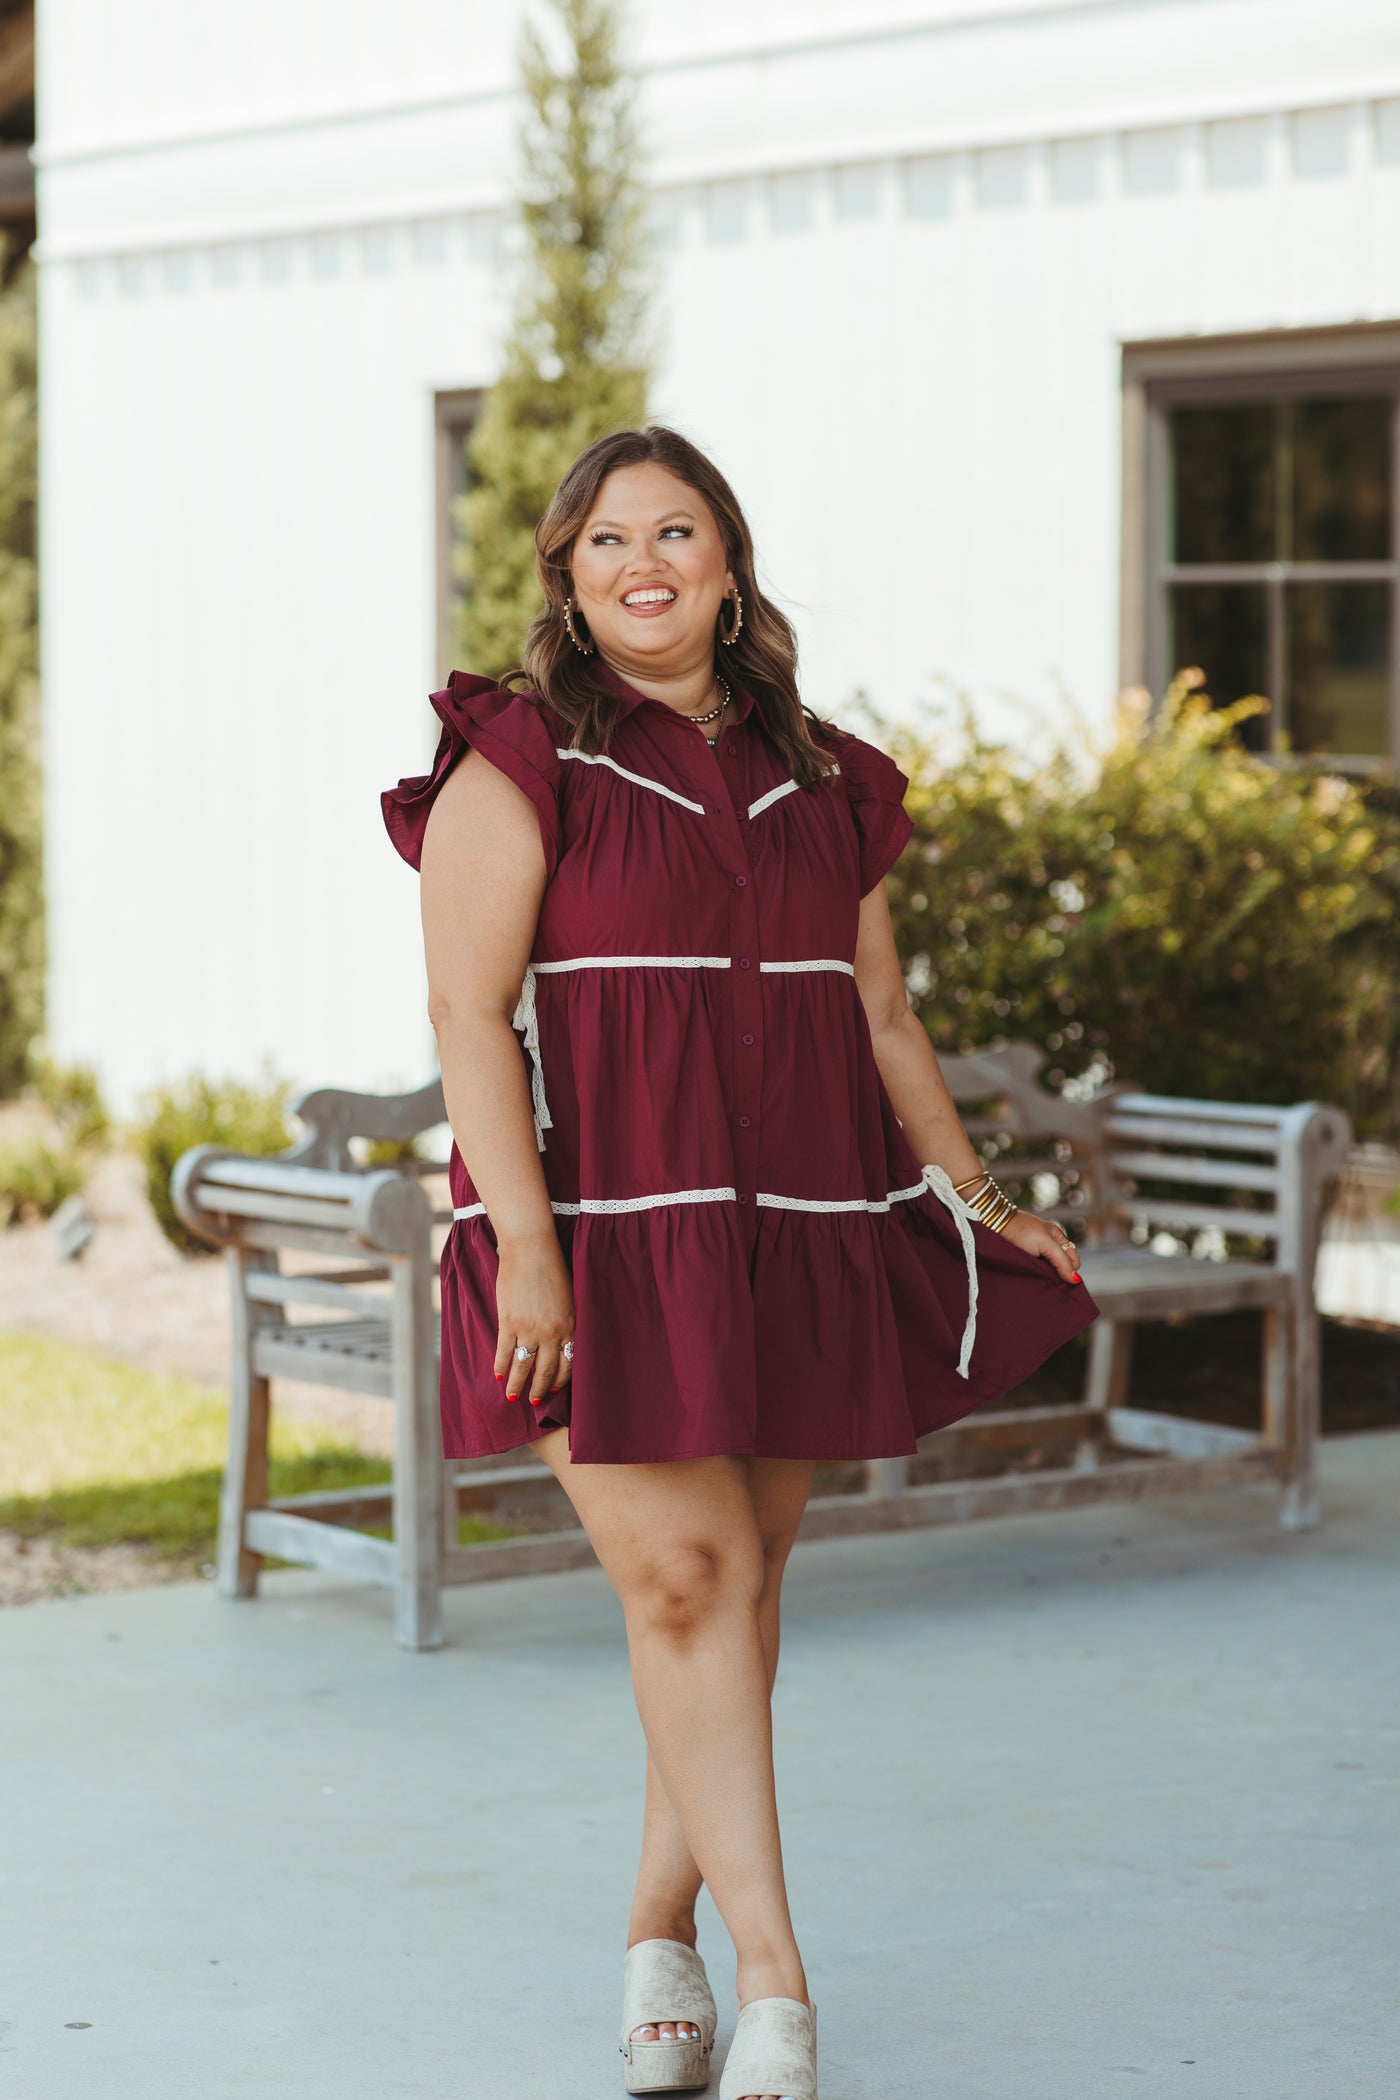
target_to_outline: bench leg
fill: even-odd
[[[904,1456],[866,1461],[865,1470],[865,1491],[867,1495],[880,1498],[894,1498],[904,1493],[908,1485],[909,1460]]]
[[[445,1526],[444,1501],[448,1492],[447,1469],[442,1456],[437,1359],[433,1338],[426,1258],[394,1261],[396,1340],[394,1382],[395,1416],[394,1533],[398,1559],[398,1577],[395,1594],[395,1638],[400,1646],[415,1650],[438,1649],[444,1641],[441,1599]]]
[[[247,1549],[244,1543],[244,1516],[249,1509],[264,1507],[268,1497],[268,1447],[270,1416],[270,1379],[254,1374],[252,1362],[252,1310],[244,1288],[244,1273],[247,1268],[277,1268],[276,1255],[248,1254],[235,1246],[225,1249],[231,1284],[232,1333],[228,1456],[222,1485],[216,1559],[218,1592],[228,1598],[254,1597],[263,1556]]]
[[[1290,1531],[1315,1527],[1320,1521],[1317,1462],[1321,1401],[1320,1331],[1314,1306],[1295,1306],[1273,1316],[1286,1331],[1277,1345],[1279,1352],[1286,1350],[1289,1360],[1287,1457],[1279,1513],[1279,1523]]]
[[[1135,1326],[1131,1321],[1112,1321],[1102,1316],[1090,1328],[1084,1405],[1102,1414],[1126,1403],[1130,1380]]]

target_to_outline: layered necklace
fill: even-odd
[[[731,698],[730,690],[724,679],[716,674],[716,683],[722,696],[718,706],[705,713],[686,717],[698,726],[717,721],[723,714]],[[720,731],[716,731],[715,736],[706,735],[705,740],[712,750],[716,747]]]

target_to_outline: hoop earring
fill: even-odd
[[[719,635],[720,645],[732,647],[737,640],[743,625],[743,610],[741,597],[737,589],[732,593],[733,615],[729,633]]]
[[[587,643],[580,642],[571,617],[571,600],[566,599],[563,608],[563,620],[570,639],[574,646],[580,653],[589,654],[594,653],[595,645],[591,637]]]

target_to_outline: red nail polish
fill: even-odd
[[[1077,1271],[1072,1280],[1077,1284],[1082,1283],[1082,1276]]]
[[[503,1382],[506,1374],[498,1372],[494,1374],[498,1382]]]
[[[507,1390],[504,1396],[507,1400],[513,1402],[518,1399],[518,1395]]]

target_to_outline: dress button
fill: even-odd
[[[737,743],[731,739],[727,747],[727,752],[730,757],[737,757]]]
[[[742,1035],[742,1043],[747,1046],[751,1046],[754,1041],[753,1033],[747,1032]]]
[[[741,1128],[746,1128],[750,1127],[751,1119],[749,1115],[743,1114],[738,1119]]]
[[[741,888],[747,886],[747,877],[741,874],[735,877],[736,885]]]
[[[748,1200],[747,1192],[739,1191],[737,1200],[741,1204],[746,1204]]]
[[[742,969],[748,969],[752,966],[750,960],[747,956],[739,958],[739,967]]]

